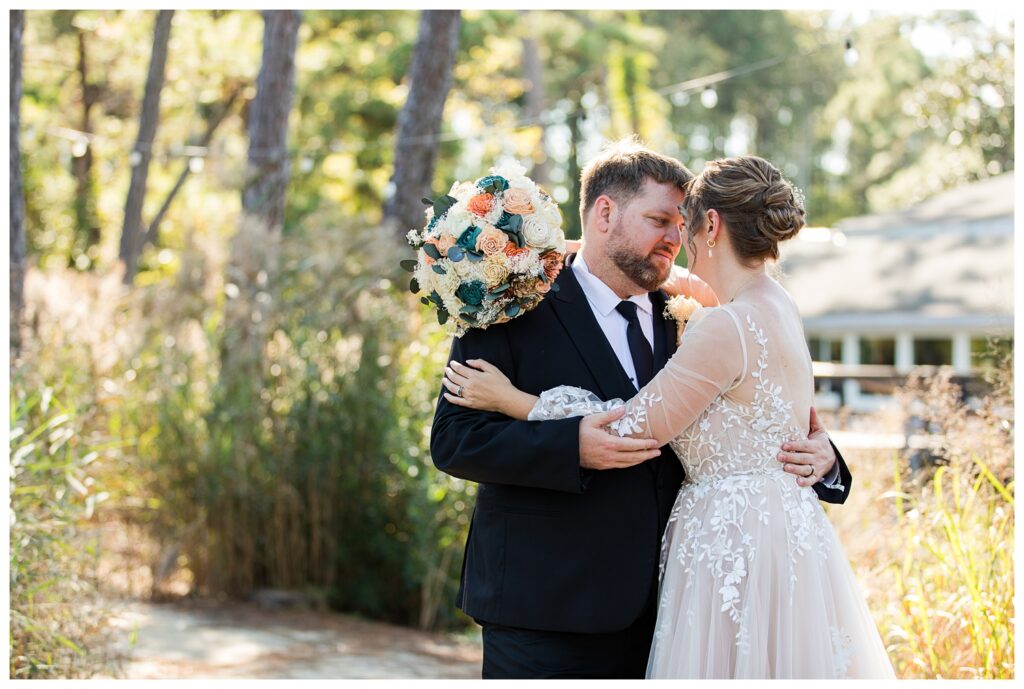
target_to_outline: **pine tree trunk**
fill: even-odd
[[[302,12],[295,10],[269,10],[263,12],[265,27],[262,62],[257,81],[257,92],[249,113],[248,133],[249,137],[249,174],[243,194],[243,208],[247,216],[260,218],[270,228],[279,233],[283,225],[286,189],[289,173],[289,159],[287,151],[288,120],[292,107],[295,88],[295,55]]]
[[[297,10],[265,10],[262,59],[254,100],[250,103],[248,128],[249,144],[247,179],[242,194],[243,212],[230,243],[226,272],[225,328],[219,354],[221,363],[217,398],[227,415],[217,417],[216,433],[229,448],[237,482],[223,499],[228,510],[211,511],[206,528],[225,544],[220,554],[230,558],[230,566],[217,573],[218,585],[237,593],[249,593],[257,582],[278,587],[280,572],[269,568],[273,557],[254,543],[251,531],[259,529],[268,519],[257,502],[247,496],[262,484],[254,470],[262,455],[263,390],[266,384],[265,355],[277,292],[276,287],[289,167],[287,148],[288,121],[294,98],[296,48],[302,16]],[[238,531],[236,523],[244,523],[249,530]]]
[[[584,115],[578,95],[572,112],[569,116],[567,122],[570,132],[570,149],[568,161],[568,177],[572,184],[572,189],[567,210],[563,215],[565,219],[565,234],[567,239],[580,239],[582,235],[582,227],[579,209],[581,189],[580,180],[581,168],[579,162],[579,149],[582,138],[580,123]]]
[[[73,170],[76,180],[76,199],[75,203],[76,237],[69,263],[77,266],[79,255],[87,255],[91,266],[93,257],[90,253],[97,247],[100,241],[100,229],[97,214],[95,181],[93,175],[93,143],[89,140],[82,154],[74,157],[72,162]],[[82,109],[79,129],[86,134],[92,134],[91,111],[98,98],[98,86],[90,83],[88,77],[88,57],[85,31],[78,27],[77,31],[78,55],[78,69],[81,86]]]
[[[174,10],[159,10],[155,22],[153,46],[140,117],[137,141],[129,159],[132,169],[129,189],[126,201],[120,249],[120,257],[125,266],[124,284],[133,284],[142,245],[142,213],[149,167],[152,157],[152,148],[159,117],[159,102],[164,80],[169,38]]]
[[[258,381],[262,368],[262,354],[266,338],[267,311],[271,306],[272,285],[277,272],[278,248],[282,233],[289,165],[287,150],[288,121],[294,98],[295,84],[295,57],[302,14],[296,10],[264,10],[264,44],[255,97],[250,106],[248,127],[249,145],[247,182],[243,190],[243,211],[236,234],[231,239],[226,277],[230,297],[225,307],[226,337],[221,359],[222,388],[228,390],[241,389]]]
[[[10,356],[12,363],[20,356],[22,344],[21,324],[24,307],[24,282],[26,254],[25,241],[25,212],[21,169],[19,133],[20,129],[20,104],[22,93],[22,37],[25,20],[25,10],[10,10],[10,238]]]
[[[399,116],[391,194],[384,207],[384,219],[394,225],[394,230],[402,242],[410,229],[421,227],[424,221],[424,206],[420,199],[433,196],[432,185],[445,101],[451,86],[453,69],[458,46],[461,15],[459,10],[424,10],[420,17],[417,41],[409,71],[409,94]]]
[[[528,85],[528,89],[525,94],[525,112],[527,120],[539,130],[539,149],[534,156],[534,164],[530,174],[532,179],[539,185],[546,188],[549,182],[547,153],[544,147],[546,127],[542,119],[545,113],[546,103],[544,73],[537,40],[526,35],[522,40],[522,64],[523,76]],[[520,11],[520,15],[525,15],[526,11]]]

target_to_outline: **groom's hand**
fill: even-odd
[[[620,436],[607,432],[605,426],[623,415],[626,407],[620,407],[615,410],[584,416],[579,427],[579,441],[580,465],[585,468],[598,470],[626,468],[660,456],[659,443],[653,439],[640,439]]]
[[[776,458],[783,463],[784,470],[797,476],[797,483],[801,486],[811,486],[829,474],[836,462],[836,456],[826,430],[817,418],[816,410],[811,406],[809,432],[808,440],[787,442],[782,445],[782,450]]]

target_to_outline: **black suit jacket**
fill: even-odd
[[[431,456],[438,470],[480,484],[466,548],[457,603],[464,612],[480,621],[539,630],[597,633],[624,630],[640,617],[656,592],[661,538],[683,477],[682,465],[666,445],[659,457],[631,468],[597,471],[579,467],[579,418],[540,422],[519,421],[500,414],[453,406],[441,395],[438,399],[431,436]],[[518,388],[536,395],[562,384],[584,388],[605,399],[630,399],[637,392],[607,341],[571,268],[557,276],[558,289],[532,311],[498,327],[471,330],[453,342],[449,360],[485,359],[503,371]],[[676,324],[664,318],[665,293],[650,292],[654,312],[655,370],[662,368],[676,348]],[[815,486],[823,500],[844,502],[852,480],[840,456],[840,471],[847,493]]]

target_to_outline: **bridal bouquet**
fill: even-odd
[[[436,308],[438,321],[458,337],[471,328],[483,328],[510,320],[534,308],[550,290],[557,290],[554,281],[563,264],[565,238],[561,228],[561,215],[556,203],[525,174],[525,168],[514,163],[490,169],[490,174],[473,182],[455,182],[447,194],[435,201],[426,200],[426,225],[421,231],[413,230],[407,235],[408,243],[417,250],[417,258],[400,262],[403,268],[413,273],[410,288],[415,295],[422,292],[421,303]]]

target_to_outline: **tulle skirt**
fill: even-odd
[[[776,469],[683,484],[663,541],[658,619],[647,670],[648,678],[893,678],[894,671],[860,589],[832,527],[813,490],[797,486],[792,476]]]

